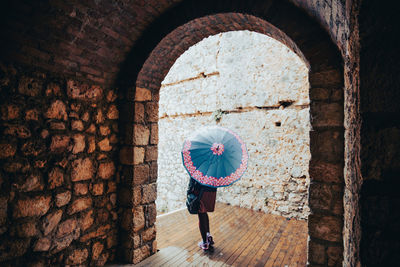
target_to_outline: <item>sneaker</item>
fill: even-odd
[[[198,245],[203,251],[207,251],[209,248],[209,243],[207,242],[200,241],[198,244]]]
[[[213,237],[209,234],[211,233],[207,233],[207,243],[208,241],[209,245],[213,245],[214,244]]]

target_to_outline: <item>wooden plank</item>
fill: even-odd
[[[300,234],[303,233],[307,233],[307,226],[306,222],[300,221],[298,224],[298,225],[295,232],[292,236],[291,240],[290,241],[289,247],[285,256],[281,264],[282,267],[289,266],[295,250],[298,240],[302,240],[303,239],[303,235]],[[307,249],[305,245],[304,250],[306,250]]]

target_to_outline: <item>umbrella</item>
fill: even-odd
[[[183,147],[182,154],[183,163],[190,176],[200,183],[207,186],[216,188],[230,185],[241,178],[247,168],[248,157],[246,145],[236,133],[229,129],[216,126],[202,128],[194,133],[192,136],[185,140]]]

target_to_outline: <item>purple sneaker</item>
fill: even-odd
[[[203,251],[207,251],[209,248],[209,243],[207,242],[203,243],[205,242],[201,241],[198,243],[198,245]]]

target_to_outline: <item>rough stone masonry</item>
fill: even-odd
[[[235,130],[246,142],[250,159],[248,169],[240,181],[229,187],[218,189],[218,201],[284,216],[306,219],[309,213],[308,202],[308,191],[309,181],[308,166],[310,158],[309,143],[310,126],[308,69],[305,63],[293,52],[283,44],[265,35],[248,31],[234,31],[211,36],[193,46],[178,58],[163,81],[160,93],[158,160],[158,189],[157,208],[159,212],[167,212],[184,207],[188,175],[182,165],[180,153],[184,139],[192,132],[202,126],[215,124]]]

